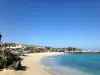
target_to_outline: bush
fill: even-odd
[[[6,68],[7,59],[6,61],[6,59],[2,59],[1,61],[0,59],[0,67],[2,68]]]
[[[2,59],[4,58],[0,57],[0,69],[5,68],[8,66],[12,65],[13,63],[13,66],[16,62],[21,60],[20,57],[19,57],[16,55],[9,52],[5,52],[7,53],[5,55],[6,59]]]

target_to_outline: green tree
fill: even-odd
[[[68,47],[67,49],[69,52],[73,50],[73,48],[72,47]]]
[[[76,48],[74,46],[73,49],[74,53],[76,50]]]

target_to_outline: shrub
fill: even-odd
[[[6,59],[2,59],[1,61],[0,59],[0,67],[2,68],[6,68],[7,59],[6,61]]]

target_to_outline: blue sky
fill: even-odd
[[[51,46],[56,47],[63,47],[72,46],[81,48],[96,49],[100,49],[100,8],[100,1],[98,0],[0,0],[0,30],[3,34],[3,38],[2,41],[13,42],[19,42],[27,44],[34,44]]]

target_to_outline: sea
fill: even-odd
[[[63,54],[61,55],[51,56],[43,58],[40,62],[41,62],[42,67],[48,71],[53,75],[100,75],[100,54]]]

